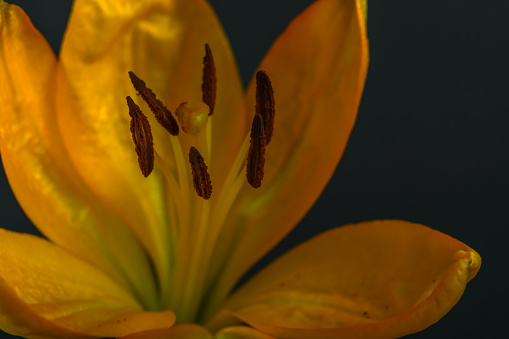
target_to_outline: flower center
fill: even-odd
[[[146,117],[130,96],[126,97],[131,119],[131,133],[142,174],[147,178],[155,167],[164,177],[168,184],[170,193],[165,198],[169,200],[168,221],[167,225],[161,225],[161,232],[168,235],[169,243],[167,258],[152,258],[159,283],[161,308],[174,310],[178,322],[197,322],[204,308],[215,308],[204,301],[205,292],[213,281],[210,265],[215,250],[220,246],[218,239],[228,214],[246,180],[253,188],[260,188],[263,179],[266,147],[272,138],[275,109],[272,86],[266,73],[260,70],[256,75],[256,106],[250,134],[245,139],[223,182],[213,193],[212,189],[214,182],[211,178],[207,164],[211,165],[212,144],[213,140],[212,129],[216,99],[217,82],[215,65],[210,47],[206,43],[203,61],[202,94],[202,102],[196,103],[182,102],[175,110],[175,117],[137,75],[129,71],[129,76],[135,89],[153,113],[158,123],[171,135],[170,139],[172,159],[164,159],[154,149],[151,127]],[[155,160],[160,165],[154,167]],[[180,127],[184,133],[179,135]],[[243,174],[243,166],[247,174]]]

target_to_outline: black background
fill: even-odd
[[[404,0],[374,1],[368,3],[368,35],[370,42],[370,67],[358,118],[345,153],[331,181],[318,202],[287,239],[268,256],[272,258],[298,243],[326,229],[348,223],[376,219],[395,218],[425,224],[459,239],[479,252],[483,260],[483,265],[478,275],[468,286],[462,299],[440,322],[410,338],[492,338],[505,337],[506,331],[509,275],[505,257],[508,223],[509,181],[509,112],[507,80],[509,76],[507,47],[509,38],[507,19],[509,2],[501,0]],[[213,0],[212,4],[216,10],[230,39],[240,67],[243,80],[247,82],[270,45],[292,19],[312,2],[308,0]],[[23,7],[57,52],[71,7],[70,0],[35,1],[9,1]],[[3,173],[0,178],[1,216],[0,226],[20,231],[37,232],[16,202]]]

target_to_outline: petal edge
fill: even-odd
[[[176,318],[171,311],[161,312],[144,312],[133,296],[104,273],[46,240],[32,235],[18,233],[0,229],[0,300],[0,327],[8,332],[30,338],[71,338],[112,337],[157,328],[171,327]]]
[[[481,264],[481,259],[475,251],[455,239],[421,225],[392,220],[385,220],[346,226],[328,231],[297,247],[270,265],[237,291],[226,305],[237,318],[262,331],[279,338],[394,338],[420,331],[436,322],[454,306],[463,293],[466,285],[477,273]]]

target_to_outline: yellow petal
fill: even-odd
[[[49,337],[62,338],[115,337],[151,329],[165,328],[171,326],[176,319],[171,311],[156,313],[144,312],[134,298],[123,288],[98,269],[76,258],[64,250],[41,238],[31,235],[12,232],[0,228],[0,301],[0,327],[7,332],[31,338]]]
[[[395,338],[419,331],[435,323],[453,307],[462,295],[466,285],[478,272],[481,262],[479,255],[466,245],[444,234],[421,225],[401,221],[387,220],[364,223],[337,228],[326,232],[297,247],[270,265],[237,291],[226,304],[226,308],[233,310],[238,318],[256,328],[279,338]]]
[[[212,339],[212,335],[203,327],[198,325],[192,324],[182,324],[171,328],[163,330],[156,330],[144,332],[123,337],[123,339]]]
[[[150,304],[155,302],[155,290],[146,256],[131,232],[122,221],[103,206],[78,175],[63,146],[56,121],[54,100],[56,61],[54,54],[40,33],[35,29],[26,15],[19,7],[4,4],[0,12],[1,37],[0,62],[0,77],[5,80],[0,82],[0,99],[3,105],[0,117],[0,146],[3,164],[13,190],[24,211],[45,235],[72,253],[102,269],[115,279],[130,285]]]
[[[368,55],[365,21],[359,1],[349,0],[322,0],[316,2],[294,20],[270,50],[259,68],[266,71],[271,80],[274,91],[276,110],[274,134],[266,151],[265,174],[261,188],[256,190],[246,184],[241,193],[222,235],[222,239],[215,255],[219,263],[227,254],[231,258],[221,275],[217,295],[222,296],[228,291],[243,272],[285,236],[305,214],[316,200],[329,180],[343,152],[355,119],[361,96],[367,71]],[[255,95],[253,82],[246,96],[249,108],[253,108]],[[239,239],[233,253],[227,251],[233,239]]]
[[[234,326],[228,327],[223,329],[216,334],[215,339],[277,339],[270,335],[261,332],[253,328],[245,326]]]
[[[142,78],[163,102],[172,110],[184,101],[201,101],[202,59],[205,53],[205,43],[210,44],[218,73],[218,95],[216,103],[216,114],[212,117],[213,129],[220,139],[214,139],[213,154],[224,148],[225,154],[220,154],[228,164],[234,152],[227,152],[230,148],[240,144],[241,133],[233,130],[230,141],[221,133],[245,119],[242,114],[234,114],[243,104],[242,90],[230,48],[210,5],[202,0],[170,0],[130,1],[78,0],[74,4],[72,13],[62,47],[58,84],[59,92],[58,109],[59,121],[67,148],[78,171],[98,196],[130,225],[153,258],[163,287],[168,285],[172,253],[167,253],[168,249],[176,247],[177,240],[171,234],[177,227],[174,214],[169,213],[179,201],[167,176],[176,175],[184,185],[189,185],[189,193],[193,193],[189,167],[181,171],[176,169],[170,135],[157,123],[147,107],[136,94],[128,76],[128,71],[132,71]],[[129,119],[125,99],[126,95],[133,97],[148,116],[152,127],[156,152],[156,169],[146,180],[140,173],[129,130]]]

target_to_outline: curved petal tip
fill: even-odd
[[[383,220],[341,227],[325,232],[297,247],[277,260],[262,271],[233,295],[226,305],[238,319],[264,332],[279,338],[396,338],[423,330],[438,321],[456,304],[464,292],[466,285],[479,271],[481,260],[479,254],[459,241],[425,226],[396,220]]]

